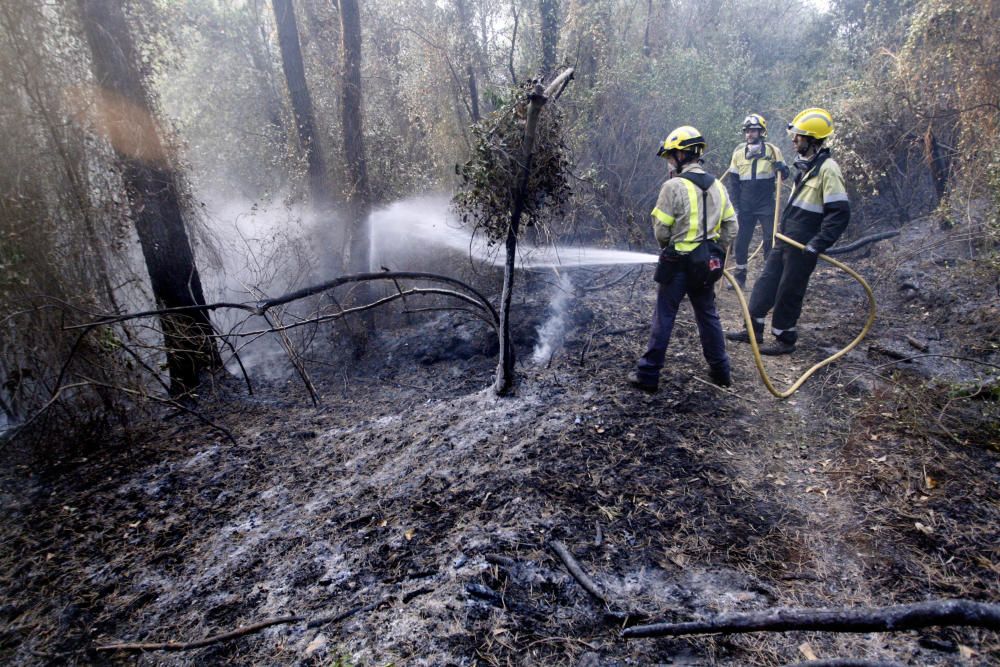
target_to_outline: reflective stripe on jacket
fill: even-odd
[[[763,154],[759,156],[748,157],[751,145],[747,143],[740,144],[734,151],[727,172],[730,176],[730,189],[737,207],[742,212],[752,214],[773,211],[775,199],[775,184],[776,174],[780,172],[786,178],[788,174],[788,168],[785,164],[780,149],[772,143],[762,142]]]
[[[654,234],[661,247],[672,245],[680,253],[690,252],[700,243],[704,234],[701,223],[702,189],[685,178],[674,177],[666,181],[661,188],[656,206],[652,211]],[[681,172],[702,181],[701,186],[709,186],[705,199],[709,229],[708,238],[717,240],[723,247],[728,247],[736,235],[738,228],[736,213],[725,189],[718,180],[707,174],[699,163],[691,163],[683,168]]]
[[[850,208],[844,178],[838,164],[829,156],[829,149],[822,149],[796,178],[795,186],[782,215],[780,231],[802,244],[810,244],[820,252],[824,252],[837,241],[848,225],[850,218]]]

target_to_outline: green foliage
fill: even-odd
[[[485,234],[492,244],[506,237],[522,171],[522,152],[528,103],[528,91],[534,84],[529,82],[521,89],[512,90],[508,99],[473,128],[474,145],[471,159],[457,168],[462,183],[453,200],[453,205],[464,223]],[[547,104],[539,117],[522,216],[523,224],[529,226],[545,222],[547,216],[554,216],[563,211],[570,194],[568,181],[569,167],[562,135],[558,104]]]

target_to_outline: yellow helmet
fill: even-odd
[[[668,152],[672,150],[679,150],[686,151],[701,145],[703,151],[707,144],[700,132],[692,126],[681,126],[672,131],[664,141],[657,153],[658,156],[665,157]]]
[[[742,130],[745,131],[749,129],[757,129],[761,130],[762,135],[766,135],[767,129],[766,121],[763,116],[756,114],[749,114],[744,120],[742,126]]]
[[[788,133],[803,135],[819,139],[824,139],[832,134],[834,130],[833,119],[829,112],[821,108],[808,108],[799,113],[788,126]]]

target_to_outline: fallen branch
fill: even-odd
[[[182,651],[195,649],[241,637],[276,625],[300,622],[306,620],[304,616],[296,615],[268,619],[263,621],[228,632],[189,642],[139,643],[122,643],[99,646],[94,650],[103,652],[118,651],[136,652],[160,650],[165,651]]]
[[[578,563],[565,546],[559,541],[554,540],[550,542],[550,546],[561,559],[570,573],[587,592],[598,601],[607,606],[607,601],[596,585],[582,569]]]
[[[957,625],[981,627],[992,630],[1000,630],[1000,605],[963,600],[941,600],[873,609],[808,610],[780,609],[761,612],[724,614],[710,620],[675,623],[665,622],[633,627],[622,631],[622,638],[635,638],[694,635],[698,634],[801,631],[856,632],[863,633],[907,630],[935,626],[950,626]]]
[[[875,352],[894,359],[902,361],[909,361],[910,359],[905,353],[899,352],[879,343],[872,343],[868,348],[870,352]]]
[[[785,667],[904,667],[902,663],[848,658],[843,658],[839,659],[817,660],[811,660],[803,662],[798,662]]]
[[[888,231],[870,235],[860,238],[849,244],[837,247],[830,248],[825,251],[825,254],[832,255],[844,254],[858,249],[868,244],[878,241],[894,237],[899,235],[900,231]]]
[[[924,353],[928,352],[929,348],[928,344],[920,341],[913,337],[906,334],[905,338],[908,343],[913,347]]]
[[[249,635],[276,625],[297,623],[307,621],[306,628],[312,628],[344,620],[359,613],[372,611],[393,598],[390,596],[368,605],[356,607],[344,612],[317,617],[309,620],[303,615],[294,615],[272,618],[224,633],[189,642],[173,642],[153,643],[149,642],[112,644],[95,647],[96,651],[104,652],[119,651],[133,652],[152,651],[169,651],[173,652],[191,650]]]

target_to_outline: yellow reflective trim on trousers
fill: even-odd
[[[690,181],[685,179],[681,179],[687,189],[689,198],[689,211],[688,230],[683,239],[675,243],[676,250],[680,252],[689,252],[695,249],[699,243],[696,240],[699,234],[700,220],[699,207],[698,202],[700,189]]]
[[[674,217],[667,214],[655,206],[651,213],[652,216],[662,224],[669,227],[673,225],[675,221]]]

